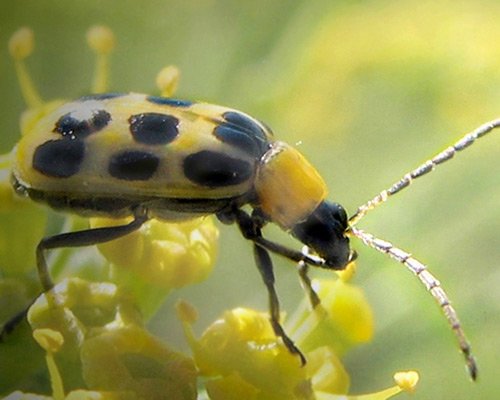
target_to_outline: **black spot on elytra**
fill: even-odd
[[[216,137],[223,142],[231,145],[239,149],[244,151],[254,157],[259,158],[262,153],[258,142],[250,134],[249,136],[247,132],[243,132],[233,125],[229,124],[221,124],[216,127],[213,132]]]
[[[146,97],[147,102],[148,101],[155,104],[172,106],[177,107],[187,107],[192,106],[193,102],[186,100],[175,99],[166,97],[154,96],[150,96]]]
[[[108,171],[110,175],[118,179],[131,181],[138,180],[148,180],[157,170],[159,163],[159,158],[155,155],[147,152],[131,150],[127,150],[113,155],[108,166]]]
[[[230,157],[222,153],[206,150],[186,156],[183,164],[184,174],[188,179],[197,184],[208,187],[220,187],[240,184],[249,179],[253,173],[253,165],[246,161]]]
[[[128,121],[130,124],[130,130],[135,141],[139,143],[154,145],[161,144],[168,144],[176,138],[179,132],[178,129],[179,120],[174,116],[158,113],[142,113],[130,117]]]
[[[255,158],[259,158],[268,149],[269,143],[265,132],[263,128],[253,120],[243,114],[233,111],[229,111],[222,115],[225,121],[218,125],[214,130],[214,135],[220,140],[238,148],[246,152]]]
[[[44,143],[36,148],[33,157],[33,168],[44,175],[52,177],[65,178],[75,175],[79,171],[85,155],[85,146],[83,140],[52,140]]]
[[[111,116],[107,111],[100,109],[102,110],[93,110],[91,118],[83,120],[78,119],[72,116],[72,113],[68,113],[60,117],[55,125],[54,132],[60,133],[64,137],[72,139],[78,138],[79,139],[84,139],[89,135],[102,129],[110,122]]]

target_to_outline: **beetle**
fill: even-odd
[[[138,229],[150,218],[172,221],[213,214],[226,223],[236,223],[245,237],[255,243],[255,258],[271,298],[272,322],[275,332],[282,337],[288,348],[305,360],[302,354],[285,334],[279,323],[279,307],[273,283],[272,265],[267,251],[276,252],[296,261],[306,261],[325,268],[341,270],[355,257],[346,234],[348,216],[342,206],[326,201],[326,185],[318,173],[297,150],[283,142],[275,141],[269,128],[246,114],[226,107],[134,93],[126,94],[109,93],[89,96],[62,105],[38,121],[30,133],[24,136],[17,145],[12,173],[12,185],[17,193],[48,204],[52,208],[87,216],[134,217],[130,224],[61,234],[43,239],[37,249],[38,269],[44,291],[52,289],[53,285],[48,273],[43,253],[50,248],[82,246],[110,241]],[[269,222],[275,223],[312,249],[320,257],[316,259],[286,249],[265,240],[261,233],[262,226]],[[241,208],[248,204],[253,211],[249,214]]]
[[[307,276],[308,266],[340,271],[356,259],[356,252],[350,248],[350,237],[356,237],[369,246],[403,264],[416,275],[439,304],[457,338],[471,377],[476,378],[478,368],[457,315],[440,283],[425,266],[407,252],[355,227],[367,213],[406,188],[416,179],[429,173],[483,136],[500,126],[500,119],[483,125],[410,172],[362,206],[350,217],[341,205],[327,200],[327,185],[313,166],[293,147],[276,139],[268,126],[243,112],[226,107],[165,97],[134,93],[98,93],[62,104],[40,119],[16,146],[12,178],[13,189],[19,194],[44,203],[55,209],[76,213],[84,216],[133,217],[132,221],[124,225],[89,229],[81,231],[64,233],[42,239],[36,249],[37,268],[43,290],[48,292],[54,287],[45,258],[45,251],[57,248],[87,246],[111,241],[135,231],[151,218],[172,221],[213,214],[223,223],[236,224],[244,237],[253,243],[254,258],[268,292],[271,325],[291,353],[296,354],[305,363],[305,357],[288,336],[280,324],[280,306],[274,283],[273,266],[270,253],[281,255],[299,264],[299,271],[313,306],[320,304]],[[303,250],[290,249],[263,236],[262,229],[267,224],[275,224],[304,244]]]

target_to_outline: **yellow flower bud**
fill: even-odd
[[[262,398],[259,390],[247,382],[237,374],[232,374],[221,378],[207,381],[205,386],[210,399],[211,400],[239,400],[243,399],[248,400],[258,400]]]
[[[34,48],[34,36],[33,32],[30,28],[26,27],[22,27],[15,32],[11,37],[8,44],[10,54],[16,61],[21,60],[29,56],[32,52]]]
[[[130,300],[119,295],[118,289],[115,284],[99,282],[90,282],[77,278],[65,279],[58,284],[49,292],[42,294],[28,310],[28,320],[33,329],[48,328],[60,332],[64,338],[64,349],[63,353],[68,354],[72,352],[77,353],[89,330],[101,327],[118,326],[125,324],[141,324],[142,320]]]
[[[177,88],[179,80],[180,72],[178,68],[172,65],[163,68],[158,74],[156,80],[157,87],[160,89],[162,96],[168,97],[172,96],[175,92]]]
[[[212,377],[211,382],[206,388],[221,395],[213,398],[226,398],[220,393],[230,393],[235,386],[239,387],[238,391],[244,399],[246,395],[255,394],[255,399],[307,399],[311,393],[311,386],[307,376],[307,369],[302,367],[297,356],[290,353],[273,331],[266,313],[259,313],[250,309],[238,308],[224,313],[223,317],[215,322],[206,330],[198,341],[194,342],[192,336],[190,342],[196,363],[202,375]]]
[[[5,277],[12,277],[25,279],[26,272],[34,270],[35,260],[34,251],[27,251],[27,249],[34,249],[43,235],[47,219],[47,214],[45,209],[39,205],[29,200],[16,195],[10,182],[10,173],[12,162],[12,154],[9,154],[0,156],[0,222],[0,248],[1,274]],[[26,229],[27,225],[31,228]]]
[[[176,305],[176,309],[178,317],[181,321],[185,323],[190,324],[194,323],[198,318],[198,313],[196,309],[191,305],[188,303],[184,301],[179,301]]]
[[[131,271],[140,279],[154,286],[167,289],[176,288],[202,281],[210,274],[214,265],[217,249],[218,230],[213,222],[212,218],[207,217],[179,223],[169,223],[152,220],[145,223],[141,229],[126,236],[108,243],[98,245],[100,252],[114,265],[120,269]],[[100,227],[127,223],[125,220],[116,220],[101,218],[95,218],[91,220],[91,227]]]
[[[338,356],[342,356],[348,349],[357,344],[369,341],[373,335],[373,314],[362,290],[350,284],[346,283],[341,279],[335,280],[323,280],[313,281],[313,285],[321,300],[321,304],[312,311],[307,307],[300,307],[300,316],[294,315],[289,319],[299,321],[298,326],[294,326],[292,332],[296,332],[296,339],[300,347],[307,352],[323,346],[329,346],[333,348]]]
[[[33,337],[37,342],[45,351],[49,352],[54,353],[58,352],[64,343],[64,339],[60,332],[50,329],[44,328],[39,329],[35,329],[33,332]]]
[[[115,46],[115,38],[113,33],[111,29],[105,26],[92,26],[87,32],[87,42],[90,48],[94,51],[101,54],[106,54],[113,50]]]
[[[399,387],[403,390],[407,392],[412,392],[414,391],[419,379],[419,374],[415,371],[401,371],[403,372],[398,372],[394,374],[394,380]]]
[[[307,353],[307,362],[306,367],[308,370],[308,374],[312,377],[312,381],[314,392],[321,392],[333,394],[344,394],[348,393],[350,382],[350,378],[341,361],[332,349],[325,346],[326,347],[321,347],[311,352]]]
[[[196,397],[196,371],[192,360],[180,354],[173,351],[141,327],[130,325],[129,326],[105,330],[100,334],[88,338],[83,344],[81,351],[81,357],[83,368],[83,376],[88,388],[109,391],[129,391],[135,393],[138,398],[149,399],[166,399],[191,400]]]

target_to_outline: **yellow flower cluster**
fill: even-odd
[[[6,338],[10,345],[0,344],[0,374],[3,380],[0,393],[10,399],[165,399],[258,400],[299,399],[336,400],[345,399],[383,400],[401,392],[413,390],[418,378],[414,372],[397,374],[395,386],[380,392],[359,396],[348,396],[349,376],[340,359],[350,348],[371,339],[373,332],[373,319],[371,310],[361,290],[347,282],[350,272],[335,280],[313,282],[322,303],[311,311],[306,299],[284,323],[286,330],[306,355],[308,363],[302,367],[299,358],[290,353],[273,331],[267,314],[244,308],[229,309],[197,338],[192,326],[197,317],[193,307],[184,302],[178,304],[177,311],[193,356],[181,355],[148,331],[144,322],[153,314],[170,289],[199,282],[210,274],[216,258],[218,231],[210,217],[180,223],[148,222],[138,231],[118,240],[97,246],[103,258],[97,261],[91,255],[82,262],[63,255],[56,258],[58,284],[51,291],[40,295],[27,312],[29,325],[16,328]],[[47,222],[47,212],[29,201],[16,198],[9,184],[10,155],[0,158],[0,257],[2,261],[2,278],[0,282],[0,302],[10,306],[1,308],[3,322],[30,303],[36,290],[31,277],[36,243],[43,235]],[[37,119],[60,100],[43,104],[30,79],[22,61],[34,48],[32,32],[25,28],[13,36],[10,45],[29,110],[22,117],[21,130],[25,134]],[[107,28],[94,28],[88,35],[92,48],[104,57],[113,49],[114,39]],[[107,61],[101,58],[97,70],[96,87],[105,90]],[[178,70],[168,68],[160,80],[163,93],[169,93],[176,86],[165,82],[167,75],[177,80]],[[100,218],[90,220],[90,227],[110,226],[121,221]],[[108,265],[110,273],[107,277],[93,274],[96,268]],[[93,281],[75,277],[60,279],[69,271],[90,277]],[[39,376],[45,376],[45,383],[40,383]],[[47,394],[42,395],[26,393],[34,391]],[[73,225],[80,224],[81,220],[73,220]]]
[[[181,320],[200,375],[203,379],[208,398],[214,400],[262,399],[267,400],[292,399],[328,399],[332,400],[349,399],[379,400],[389,398],[402,391],[412,391],[419,379],[415,372],[398,373],[395,386],[380,392],[359,396],[348,396],[350,378],[338,356],[354,345],[368,341],[373,333],[373,322],[370,308],[359,289],[339,279],[334,281],[315,282],[320,288],[321,305],[311,312],[303,303],[285,324],[287,331],[305,353],[308,363],[303,368],[297,357],[291,354],[273,332],[267,314],[244,308],[230,310],[208,327],[198,340],[191,327],[196,318],[196,311],[187,303],[179,302],[177,308],[178,315]]]

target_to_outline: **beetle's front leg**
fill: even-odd
[[[275,280],[272,261],[270,256],[268,250],[259,244],[258,239],[262,238],[261,227],[259,220],[254,219],[242,210],[235,211],[235,219],[244,237],[254,242],[254,257],[258,268],[268,292],[269,298],[270,321],[276,336],[280,337],[290,353],[298,355],[303,366],[306,362],[305,357],[299,349],[287,335],[280,322],[280,308],[278,296],[275,287]]]
[[[269,296],[270,320],[275,334],[282,339],[285,345],[290,352],[299,356],[302,364],[305,365],[306,361],[305,357],[300,350],[288,336],[279,322],[280,318],[280,308],[278,296],[274,285],[275,281],[272,262],[268,251],[254,243],[254,255],[257,265],[267,289]]]

